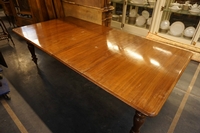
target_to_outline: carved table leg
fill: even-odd
[[[130,133],[140,133],[140,129],[144,122],[145,122],[146,116],[140,112],[138,111],[135,112],[134,121],[133,119],[134,123],[134,124],[130,131]]]
[[[32,62],[33,60],[36,65],[37,65],[37,58],[35,54],[35,50],[34,45],[28,42],[27,41],[28,47],[28,48],[32,56]]]

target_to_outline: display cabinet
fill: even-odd
[[[14,15],[10,4],[10,0],[0,0],[0,3],[3,8],[3,10],[8,21],[11,26],[11,23],[14,27],[15,26],[14,23]]]
[[[183,45],[186,49],[188,45],[188,47],[197,48],[197,51],[200,52],[200,1],[198,0],[161,0],[157,1],[151,0],[112,0],[112,5],[116,8],[113,12],[113,16],[111,26],[117,28],[121,29],[130,33],[142,36],[146,36],[150,33],[156,36],[163,38],[167,40],[173,41]]]
[[[111,21],[112,17],[113,6],[110,5],[110,0],[62,0],[62,3],[64,11],[66,17],[69,16],[71,16],[84,20],[98,24],[106,26],[110,26]]]
[[[112,3],[111,3],[115,8],[115,10],[113,12],[113,16],[111,26],[113,27],[120,28],[125,31],[142,36],[146,36],[148,33],[152,23],[152,19],[154,12],[154,8],[156,4],[156,1],[154,0],[111,0]]]
[[[51,19],[62,17],[64,16],[63,9],[61,5],[61,1],[59,0],[21,0],[10,0],[11,7],[14,14],[15,22],[17,26],[21,26],[30,24],[39,22],[44,21]]]
[[[161,10],[155,22],[155,25],[150,32],[151,32],[159,36],[172,40],[185,44],[192,45],[195,47],[199,47],[199,34],[200,30],[199,28],[200,22],[199,24],[200,16],[200,2],[197,0],[190,1],[182,0],[176,0],[178,1],[172,0],[168,0],[170,1],[159,1],[158,4],[160,4],[160,10]]]

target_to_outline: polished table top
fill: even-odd
[[[190,60],[192,53],[165,45],[118,30],[90,23],[85,21],[70,17],[63,19],[57,19],[21,27],[13,29],[15,30],[13,31],[37,47],[56,58],[67,66],[71,68],[79,73],[105,90],[126,103],[147,116],[156,116],[164,104],[174,87]]]

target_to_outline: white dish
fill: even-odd
[[[146,4],[147,3],[146,0],[129,0],[130,3],[137,4]]]
[[[185,28],[185,26],[181,21],[177,21],[173,23],[172,24],[170,27],[170,34],[174,36],[180,36],[183,32]]]
[[[196,29],[192,26],[190,26],[185,29],[183,34],[185,35],[183,36],[189,37],[193,37],[195,30]]]
[[[196,9],[189,10],[189,11],[191,14],[195,14],[195,15],[200,13],[200,9],[196,8]]]
[[[170,24],[169,20],[165,20],[161,21],[160,27],[162,30],[166,30],[169,29]]]
[[[148,19],[150,15],[148,11],[144,10],[142,12],[142,16],[146,19]]]
[[[150,17],[147,21],[147,25],[151,25],[152,21],[152,17]]]
[[[196,3],[192,5],[191,8],[192,9],[198,8],[198,4]]]
[[[170,10],[174,12],[180,11],[182,9],[178,7],[180,6],[171,6],[173,7],[169,7]]]
[[[171,6],[180,6],[182,4],[178,3],[177,4],[177,0],[175,3],[171,3]]]
[[[134,9],[132,9],[129,14],[130,17],[136,17],[137,15],[137,11]]]
[[[138,26],[142,26],[146,23],[146,19],[142,16],[140,16],[136,18],[136,25]]]

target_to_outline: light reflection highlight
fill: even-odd
[[[127,48],[123,49],[120,49],[120,47],[114,44],[107,40],[107,45],[108,49],[109,49],[114,52],[122,52],[126,55],[138,60],[144,60],[142,55],[138,53],[135,53],[137,52],[130,50],[132,49]]]
[[[22,32],[25,38],[28,38],[26,39],[30,40],[36,44],[40,46],[41,46],[39,42],[38,37],[36,33],[35,29],[34,29],[31,27],[27,28],[27,26],[25,26],[21,28],[22,30]]]
[[[129,49],[125,49],[126,54],[127,54],[132,57],[136,59],[143,60],[143,57],[139,54]]]
[[[168,55],[172,55],[172,53],[171,52],[166,50],[159,47],[153,46],[153,49],[160,51]]]
[[[40,45],[39,40],[37,39],[31,41],[35,42],[33,43]]]
[[[119,47],[118,46],[113,44],[109,41],[107,41],[107,45],[110,50],[117,52],[119,52]]]
[[[153,64],[155,66],[160,66],[160,63],[157,61],[153,59],[150,59],[151,64]]]

